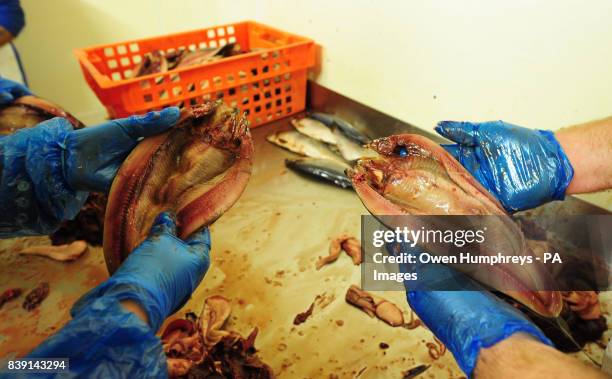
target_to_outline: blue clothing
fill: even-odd
[[[25,25],[25,16],[19,0],[0,0],[0,26],[1,26],[8,31],[15,37],[19,34]]]
[[[67,136],[72,130],[72,126],[67,122],[59,124],[52,119],[33,128],[19,130],[14,134],[0,138],[0,238],[48,234],[57,229],[63,220],[74,218],[87,199],[88,192],[74,190],[68,185],[63,172],[63,146]]]
[[[27,356],[30,358],[69,358],[69,372],[57,375],[63,377],[110,378],[168,378],[166,358],[160,341],[152,329],[133,313],[123,308],[115,297],[90,298],[87,294],[84,299],[75,305],[71,311],[73,319],[55,335],[46,340]],[[38,373],[35,377],[54,377],[58,374],[42,375]]]
[[[161,132],[173,126],[179,118],[180,111],[174,106],[161,111],[109,121],[99,125],[73,131],[72,125],[65,119],[58,117],[43,122],[32,128],[19,130],[14,134],[0,138],[0,238],[49,234],[56,230],[63,220],[73,219],[85,202],[89,192],[107,192],[121,164],[141,139]],[[0,80],[0,100],[2,96],[2,84],[12,82]]]

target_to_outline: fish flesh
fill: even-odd
[[[73,220],[64,220],[58,229],[54,233],[49,236],[53,245],[66,245],[78,240],[82,240],[93,246],[102,246],[103,240],[103,231],[105,211],[107,203],[107,194],[91,192],[89,195],[86,202]]]
[[[336,138],[334,134],[330,128],[324,124],[319,121],[309,118],[303,118],[301,119],[295,119],[291,121],[296,130],[305,135],[314,139],[330,144],[335,145],[336,143]]]
[[[355,168],[347,172],[359,197],[370,212],[378,216],[427,215],[494,215],[494,228],[489,227],[487,233],[495,232],[494,238],[500,245],[481,244],[481,254],[495,255],[499,251],[504,251],[506,255],[533,256],[520,229],[506,213],[500,203],[475,180],[467,170],[439,145],[421,135],[403,134],[379,139],[368,144],[380,157],[359,160]],[[551,289],[555,287],[552,277],[539,263],[525,265],[493,265],[489,269],[472,271],[472,276],[477,280],[510,296],[543,316],[555,317],[560,314],[563,304],[559,291],[544,291],[539,289]],[[407,218],[391,218],[399,223],[405,223]]]
[[[26,296],[22,304],[22,308],[28,311],[31,311],[37,308],[48,295],[50,290],[49,283],[47,282],[43,282],[29,292]]]
[[[286,159],[285,162],[286,166],[293,170],[330,182],[342,188],[351,188],[352,184],[348,177],[346,176],[345,171],[350,166],[327,159],[313,158],[300,158],[298,159]]]
[[[0,106],[0,135],[7,135],[12,134],[20,129],[33,127],[46,120],[56,117],[61,117],[67,119],[76,130],[85,127],[80,121],[57,105],[42,99],[32,96],[24,96],[6,105]]]
[[[169,377],[210,378],[274,378],[274,374],[271,368],[256,355],[255,340],[258,333],[257,327],[245,338],[236,331],[226,329],[226,324],[231,312],[231,304],[228,299],[218,295],[213,295],[205,300],[204,306],[199,317],[192,313],[188,313],[184,319],[176,319],[169,323],[162,333],[161,338],[162,347],[166,357]]]
[[[44,245],[29,246],[19,251],[19,254],[26,255],[35,255],[44,256],[57,261],[72,261],[77,259],[88,250],[88,244],[84,241],[78,240],[69,244],[52,246]]]
[[[19,288],[9,288],[4,291],[0,296],[0,309],[3,309],[2,308],[5,303],[10,301],[18,297],[22,294],[22,290]]]
[[[329,248],[329,254],[324,257],[319,257],[315,266],[318,271],[325,265],[335,262],[339,257],[341,252],[344,251],[350,256],[355,265],[360,265],[362,262],[362,251],[360,241],[356,238],[347,234],[342,234],[332,239]]]
[[[347,291],[345,298],[346,302],[360,309],[371,317],[375,316],[391,326],[395,327],[404,325],[403,312],[397,305],[383,298],[366,291],[355,285],[351,285]]]
[[[103,247],[109,273],[114,272],[125,258],[145,239],[157,215],[163,211],[174,212],[177,220],[177,236],[183,240],[196,231],[211,224],[236,202],[248,183],[252,165],[253,145],[246,118],[220,101],[210,101],[196,107],[183,109],[177,125],[168,131],[146,139],[138,144],[121,166],[112,184],[106,211]]]
[[[309,157],[327,159],[335,162],[339,164],[347,164],[343,159],[333,152],[330,149],[326,144],[308,137],[296,131],[285,131],[283,132],[276,132],[267,136],[266,140],[276,145],[298,154]]]
[[[360,145],[368,144],[371,140],[367,135],[356,129],[353,125],[339,117],[334,115],[318,112],[310,112],[310,117],[323,123],[329,127],[336,126],[341,130],[343,134],[352,140]]]

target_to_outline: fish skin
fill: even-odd
[[[285,131],[283,132],[276,132],[267,136],[267,141],[281,147],[298,154],[309,157],[327,159],[334,161],[340,164],[346,164],[346,162],[340,157],[331,151],[326,144],[308,137],[296,131]]]
[[[334,184],[345,189],[352,188],[352,183],[345,173],[345,170],[350,167],[345,164],[339,164],[336,162],[325,159],[313,158],[285,159],[286,166],[292,169]]]
[[[317,120],[309,118],[304,118],[300,119],[295,119],[290,122],[296,130],[305,135],[309,137],[332,145],[336,145],[337,140],[334,134],[330,128],[324,124]]]
[[[310,112],[310,117],[323,123],[330,127],[335,126],[339,128],[345,136],[349,138],[355,142],[361,145],[365,145],[371,141],[371,139],[348,122],[337,116],[329,114],[318,112]]]

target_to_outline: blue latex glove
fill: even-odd
[[[128,118],[114,120],[95,126],[74,131],[67,135],[64,145],[65,172],[67,181],[71,188],[78,190],[107,193],[118,170],[124,160],[141,139],[163,132],[173,126],[179,120],[180,114],[178,107],[170,107],[158,112],[151,112],[143,116],[132,116]],[[66,123],[66,119],[56,118],[55,123]]]
[[[0,77],[0,105],[8,104],[21,97],[28,95],[32,95],[28,88],[21,84],[10,80],[6,79]]]
[[[20,5],[19,0],[0,0],[0,25],[9,32],[10,32],[14,38],[18,35],[25,25],[25,20],[24,13]]]
[[[163,131],[173,126],[179,118],[179,109],[173,106],[162,111],[107,122],[97,126],[74,130],[69,122],[62,118],[55,118],[43,122],[33,128],[19,130],[14,134],[0,138],[0,237],[26,236],[52,233],[63,220],[74,218],[86,200],[89,191],[107,192],[120,165],[140,139]]]
[[[442,264],[423,264],[407,265],[400,265],[401,272],[417,272],[418,282],[405,281],[408,302],[413,310],[438,339],[452,352],[460,368],[471,378],[476,365],[480,349],[489,347],[518,332],[527,333],[544,343],[552,346],[552,342],[544,335],[542,331],[517,310],[493,295],[476,282],[452,268]],[[400,244],[399,250],[403,253],[411,252],[417,256],[421,251],[419,247],[412,248],[407,244]],[[394,252],[393,245],[387,245],[388,252]]]
[[[488,190],[501,202],[505,209],[511,212],[533,208],[552,200],[562,200],[573,176],[573,169],[566,155],[551,131],[539,130],[532,130],[500,121],[496,121],[480,123],[443,121],[435,128],[438,133],[456,143],[442,146],[449,152]]]
[[[195,233],[185,241],[180,240],[176,235],[176,226],[174,217],[167,213],[162,213],[157,218],[152,228],[148,239],[132,252],[111,278],[93,290],[76,304],[74,308],[79,309],[84,307],[95,298],[111,296],[121,300],[128,299],[135,300],[144,307],[149,318],[149,322],[153,330],[158,330],[165,318],[179,309],[189,298],[204,276],[209,266],[210,235],[207,228]]]
[[[142,377],[167,378],[166,358],[159,340],[155,335],[165,318],[180,308],[189,298],[202,279],[209,266],[210,235],[207,228],[195,233],[185,242],[177,238],[174,219],[165,212],[158,216],[147,239],[129,255],[117,272],[106,281],[88,293],[76,303],[71,312],[73,318],[65,327],[34,350],[28,357],[66,357],[70,359],[70,375],[77,377],[131,378]],[[132,299],[142,306],[149,318],[149,325],[121,306],[119,301]]]
[[[63,170],[63,152],[62,143],[73,128],[68,122],[58,123],[54,119],[32,128],[22,129],[11,135],[0,138],[0,237],[6,237],[48,234],[54,231],[63,220],[74,218],[87,199],[88,193],[73,190],[65,180]]]
[[[83,378],[168,378],[166,359],[160,340],[149,326],[133,313],[127,310],[113,297],[103,297],[93,301],[86,307],[72,310],[73,319],[54,335],[50,337],[29,354],[26,358],[69,358],[69,373],[55,374],[17,375],[12,373],[10,378],[21,377],[52,378],[56,377]]]

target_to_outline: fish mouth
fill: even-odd
[[[355,167],[346,171],[358,195],[367,209],[376,216],[435,215],[493,215],[502,236],[508,235],[505,246],[515,254],[528,255],[533,254],[526,245],[522,232],[506,213],[500,203],[479,184],[467,170],[439,145],[423,136],[407,134],[386,137],[372,141],[368,147],[377,153],[377,157],[359,160]],[[493,265],[482,271],[471,272],[470,276],[487,286],[498,290],[522,303],[534,311],[546,317],[557,317],[560,313],[563,305],[559,291],[541,291],[554,288],[552,277],[541,265],[534,263],[526,266],[510,265]],[[404,217],[380,217],[387,227],[405,226],[410,222]],[[491,248],[490,255],[497,250]],[[461,267],[451,265],[461,271]]]
[[[176,214],[177,236],[183,240],[196,231],[212,223],[234,204],[245,189],[251,174],[253,147],[247,120],[221,102],[208,102],[202,105],[182,110],[178,124],[168,131],[144,140],[132,151],[121,167],[112,184],[106,211],[104,230],[104,251],[109,272],[114,272],[125,258],[146,238],[156,216],[165,210]]]

